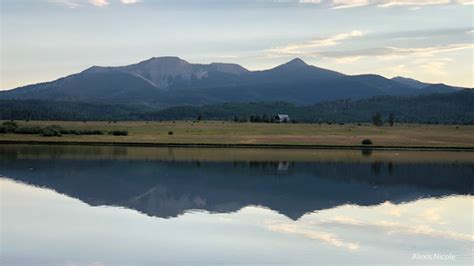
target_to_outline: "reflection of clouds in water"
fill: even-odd
[[[366,207],[347,205],[306,215],[296,221],[290,221],[286,219],[263,219],[263,226],[271,231],[295,235],[321,241],[332,246],[353,251],[370,247],[368,246],[399,243],[403,245],[408,238],[418,243],[412,243],[414,247],[430,242],[430,246],[444,245],[446,241],[458,244],[461,249],[472,246],[474,242],[474,236],[470,228],[472,221],[472,216],[469,212],[462,214],[458,210],[470,210],[469,204],[473,201],[468,197],[459,196],[441,199],[430,199],[396,205],[389,202],[384,203],[374,207]],[[459,224],[460,216],[464,217],[464,222]]]
[[[443,224],[446,222],[443,222],[441,218],[441,214],[442,208],[438,207],[434,208],[431,208],[427,209],[420,215],[423,219],[432,223],[436,223]]]
[[[385,211],[385,213],[391,216],[400,217],[402,216],[402,208],[401,208],[398,206],[389,203],[389,202],[383,203],[387,205],[388,205],[387,208],[388,210]]]
[[[218,221],[222,223],[230,223],[234,222],[234,219],[227,217],[218,217]]]
[[[463,215],[467,215],[465,224],[457,226],[453,226],[453,222],[458,221],[461,214],[458,210],[470,210],[472,201],[469,197],[461,196],[439,199],[426,199],[398,205],[388,202],[372,207],[364,207],[349,205],[339,207],[317,213],[310,214],[300,219],[314,225],[334,227],[358,227],[361,229],[384,232],[388,234],[407,234],[439,238],[449,239],[457,241],[474,241],[474,236],[469,228],[472,221],[472,213],[468,212]],[[432,206],[437,204],[437,208]]]
[[[266,220],[265,224],[270,231],[291,234],[305,237],[313,239],[322,241],[333,246],[347,249],[351,251],[357,250],[359,248],[358,244],[354,243],[347,243],[340,239],[338,235],[331,233],[319,231],[315,231],[311,228],[306,228],[307,225],[294,223],[282,223],[278,221],[272,220]]]
[[[348,222],[334,219],[335,220],[322,221],[318,223],[312,223],[315,225],[332,228],[338,227],[339,228],[346,227],[346,229],[356,229],[368,231],[384,233],[388,235],[405,234],[447,239],[458,241],[474,241],[474,236],[451,231],[439,231],[428,225],[419,224],[409,225],[404,225],[397,222],[382,220],[377,221],[372,223],[368,223],[354,220]]]

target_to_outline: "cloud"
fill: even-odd
[[[48,0],[48,2],[58,4],[64,5],[70,8],[75,8],[86,5],[92,5],[98,7],[103,7],[107,6],[111,4],[111,0]],[[123,4],[128,5],[135,4],[141,2],[141,0],[116,0],[116,2],[119,2]]]
[[[311,239],[318,240],[335,247],[343,248],[349,251],[354,251],[358,249],[359,245],[355,243],[345,242],[339,238],[336,234],[327,232],[317,231],[302,224],[283,223],[278,221],[265,221],[267,227],[270,231],[282,233],[295,235],[305,237]]]
[[[89,0],[89,3],[95,6],[101,7],[109,5],[109,2],[106,0]]]
[[[463,241],[474,242],[474,236],[453,231],[436,229],[429,225],[430,223],[435,224],[445,224],[438,215],[437,211],[427,210],[421,215],[424,223],[407,224],[402,224],[399,222],[381,219],[381,220],[368,222],[346,217],[336,217],[329,219],[324,219],[312,222],[310,226],[317,226],[325,228],[326,230],[335,227],[350,229],[359,229],[374,232],[378,231],[389,235],[400,234],[415,235],[439,238],[448,239],[458,241]],[[278,228],[282,230],[274,230],[282,232],[286,231],[294,233],[298,233],[302,231],[286,226],[283,228]],[[300,224],[298,228],[303,228],[304,225]]]
[[[393,0],[389,1],[379,1],[382,2],[378,4],[379,7],[388,8],[386,7],[405,6],[412,6],[418,7],[422,6],[435,5],[450,4],[451,0]]]
[[[432,56],[439,53],[451,52],[456,51],[468,49],[474,49],[474,43],[461,43],[459,44],[452,44],[418,48],[409,48],[387,47],[370,48],[366,49],[355,50],[337,51],[333,51],[315,52],[308,55],[330,58],[341,58],[358,56],[359,57],[371,57],[376,56],[380,58],[384,57],[401,56]]]
[[[397,7],[408,7],[417,9],[423,6],[442,5],[458,4],[461,5],[470,5],[474,4],[474,0],[299,0],[299,3],[304,4],[320,4],[323,6],[328,7],[332,9],[342,9],[359,7],[366,6],[374,6],[382,8]]]
[[[413,72],[409,70],[405,64],[400,64],[398,65],[385,67],[386,72],[396,74],[393,76],[408,75],[412,73]],[[401,213],[396,209],[395,209],[391,211],[386,214],[393,216],[398,217],[402,216],[401,215]]]
[[[124,4],[135,4],[140,2],[140,0],[121,0],[121,3]]]
[[[272,54],[283,55],[295,55],[304,54],[308,52],[308,50],[323,47],[333,46],[337,45],[343,41],[352,38],[359,37],[365,35],[360,31],[355,30],[347,33],[342,33],[334,35],[324,38],[317,38],[306,42],[290,44],[282,47],[278,47],[269,49],[266,51]]]
[[[427,73],[437,75],[445,75],[446,73],[445,68],[444,70],[445,64],[444,62],[439,62],[435,61],[433,62],[428,62],[420,66],[425,73]],[[434,213],[426,213],[423,215],[426,215],[426,219],[435,219]],[[428,216],[431,215],[431,217]]]
[[[367,33],[359,30],[331,35],[327,37],[316,38],[305,41],[290,43],[286,45],[269,48],[263,51],[266,56],[272,58],[278,57],[301,56],[328,58],[336,59],[340,63],[352,63],[366,57],[375,57],[382,60],[391,60],[411,56],[429,57],[441,53],[453,52],[462,50],[473,49],[474,45],[467,36],[472,33],[472,29],[464,28],[453,28],[449,29],[429,30],[416,31],[380,33]],[[396,44],[396,46],[385,46],[387,43]],[[424,47],[420,47],[421,44],[429,45]],[[362,48],[356,49],[352,48],[355,46]],[[335,48],[336,45],[344,48]],[[436,42],[441,42],[437,46]],[[458,41],[453,42],[454,38]]]
[[[455,2],[462,5],[474,5],[474,1],[472,0],[456,0]]]
[[[428,208],[421,213],[421,217],[425,220],[431,223],[445,223],[441,221],[441,216],[442,208],[438,207],[434,207],[436,208]]]
[[[301,0],[298,2],[305,4],[318,4],[322,3],[322,0]]]
[[[80,6],[79,1],[75,0],[48,0],[48,2],[56,4],[59,4],[64,5],[70,8],[75,8],[79,6]]]
[[[332,1],[333,7],[331,8],[338,9],[351,8],[369,5],[370,4],[369,0],[334,0]]]

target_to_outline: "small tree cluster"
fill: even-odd
[[[381,114],[380,113],[376,113],[372,118],[372,121],[373,125],[378,126],[383,126],[383,119]]]
[[[383,126],[384,124],[383,118],[381,114],[380,113],[376,113],[376,114],[372,116],[372,123],[376,126]],[[395,117],[393,113],[390,113],[390,114],[387,121],[390,126],[393,127],[395,122]]]
[[[251,115],[249,121],[255,123],[271,123],[275,122],[274,118],[273,116],[269,116],[266,114],[261,115],[257,114],[255,115]]]

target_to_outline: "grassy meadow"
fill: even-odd
[[[370,124],[350,124],[338,125],[297,123],[297,124],[240,123],[216,121],[203,121],[197,122],[187,121],[165,122],[97,122],[31,121],[16,121],[19,126],[43,126],[58,125],[69,130],[99,130],[107,132],[118,130],[128,130],[128,136],[115,136],[106,133],[102,135],[65,135],[58,137],[45,137],[40,135],[0,133],[0,141],[38,141],[111,142],[158,143],[176,143],[249,144],[286,144],[309,145],[360,145],[363,139],[371,139],[374,146],[401,146],[454,147],[474,147],[474,126],[402,124],[396,124],[392,127],[387,126],[377,127]]]

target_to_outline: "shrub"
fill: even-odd
[[[79,131],[77,132],[81,135],[102,135],[103,133],[103,131],[97,130],[81,130],[83,131]],[[124,135],[128,135],[128,132],[124,131],[127,133]]]
[[[58,136],[62,136],[59,129],[57,127],[51,126],[47,126],[49,127],[43,128],[40,131],[40,135],[46,137]]]
[[[108,133],[115,136],[126,136],[128,135],[128,131],[124,130],[115,130]]]
[[[79,135],[103,135],[104,133],[103,131],[99,130],[75,130],[61,129],[63,128],[59,129],[59,130],[61,134]]]
[[[15,133],[18,134],[40,134],[42,129],[39,127],[37,126],[33,126],[35,127],[20,127],[15,130]]]
[[[173,131],[169,131],[168,134],[169,135],[173,135],[174,134]]]
[[[372,140],[368,139],[363,139],[361,143],[364,145],[372,145],[373,144]]]
[[[58,130],[62,129],[62,126],[56,125],[52,124],[54,125],[47,126],[49,127],[57,129],[60,129]]]
[[[5,121],[7,122],[3,122],[2,125],[4,126],[17,128],[18,126],[16,122],[12,121]]]
[[[0,131],[0,133],[13,133],[18,127],[17,123],[12,121],[7,121],[3,123],[2,123]]]

